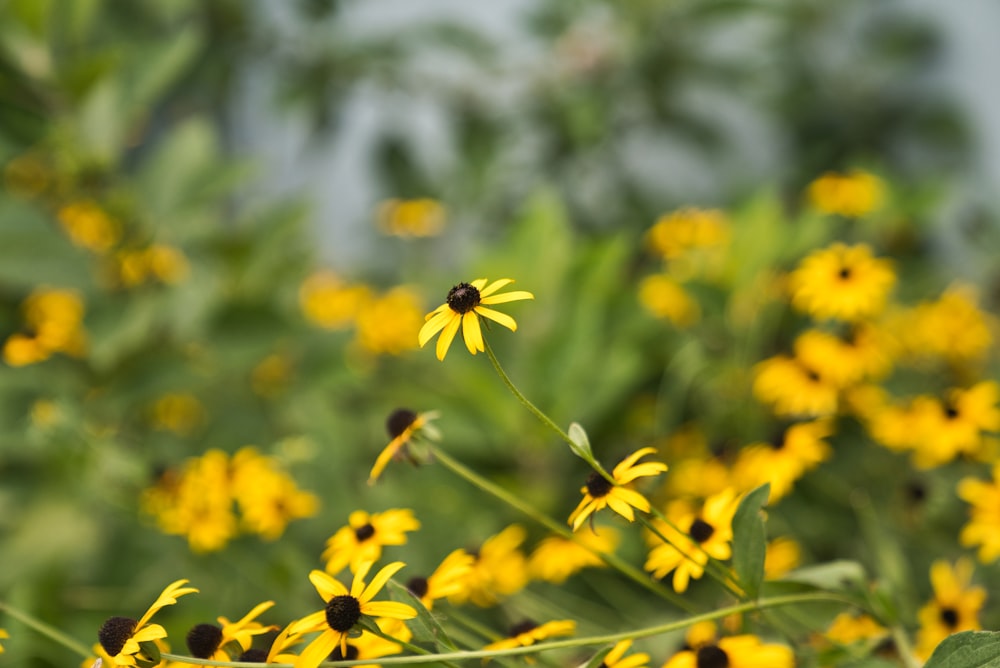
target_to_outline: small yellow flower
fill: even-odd
[[[274,606],[274,601],[266,601],[257,605],[245,616],[233,623],[224,617],[217,617],[219,625],[203,623],[191,628],[186,637],[186,642],[191,655],[198,658],[222,661],[231,661],[242,653],[250,649],[253,637],[276,630],[278,626],[265,626],[256,621],[257,616]],[[238,645],[240,654],[233,654],[225,648],[232,643]]]
[[[817,319],[835,319],[853,322],[876,315],[882,311],[889,293],[897,280],[889,260],[873,257],[870,247],[864,244],[849,246],[842,243],[835,243],[829,247],[816,251],[805,258],[789,276],[789,284],[793,306]]]
[[[779,537],[767,543],[765,557],[765,579],[770,580],[778,579],[799,566],[801,559],[801,549],[799,545],[794,539],[786,537]]]
[[[796,357],[778,355],[759,362],[754,368],[753,393],[758,400],[771,406],[775,414],[779,416],[810,417],[830,416],[836,412],[839,401],[838,387],[831,381]]]
[[[392,509],[379,513],[370,514],[361,510],[353,511],[348,518],[348,525],[341,528],[328,539],[322,557],[326,562],[326,572],[336,574],[349,565],[352,571],[356,571],[362,563],[375,561],[381,557],[383,546],[396,546],[405,544],[407,540],[406,533],[420,529],[420,523],[409,509]]]
[[[398,355],[416,347],[415,343],[420,329],[423,324],[421,301],[418,294],[410,288],[403,286],[398,286],[382,294],[362,301],[355,318],[356,332],[356,341],[364,351],[373,354]]]
[[[958,496],[971,505],[969,521],[962,529],[959,538],[961,545],[968,547],[979,546],[978,559],[984,563],[990,563],[1000,557],[1000,463],[993,465],[991,481],[986,482],[973,477],[967,477],[960,480],[957,489]]]
[[[111,249],[121,238],[120,225],[102,208],[92,201],[78,201],[64,206],[57,212],[57,217],[61,225],[73,244],[96,253],[104,253]]]
[[[452,604],[461,604],[468,600],[480,607],[488,607],[496,604],[503,598],[519,591],[527,584],[529,577],[526,558],[519,548],[526,538],[526,531],[521,525],[513,524],[486,540],[475,554],[472,567],[462,579],[461,587],[447,597]]]
[[[446,219],[446,211],[443,205],[436,200],[428,198],[408,199],[394,199],[385,200],[378,208],[377,217],[378,228],[385,234],[402,237],[426,237],[438,235],[444,227]]]
[[[601,664],[604,668],[647,668],[650,658],[648,654],[641,652],[630,655],[626,657],[624,656],[634,642],[630,639],[626,639],[618,642],[604,658]]]
[[[458,596],[464,592],[469,575],[476,561],[475,557],[464,550],[460,548],[449,553],[434,572],[428,577],[413,577],[407,583],[407,587],[411,593],[421,600],[422,604],[430,611],[433,607],[434,601],[444,598]]]
[[[440,436],[439,431],[430,422],[439,416],[437,410],[418,414],[407,409],[398,409],[389,416],[386,424],[391,440],[378,456],[371,470],[368,480],[369,486],[375,483],[391,460],[403,458],[409,455],[407,448],[408,444],[419,436],[424,435],[433,440],[437,440]]]
[[[640,302],[644,308],[656,317],[668,320],[675,326],[683,329],[696,323],[700,316],[700,306],[684,289],[676,280],[665,274],[654,274],[643,279],[640,283],[638,297]]]
[[[667,465],[660,462],[647,462],[636,464],[639,459],[649,454],[656,452],[656,448],[648,447],[638,450],[621,461],[612,471],[610,481],[597,471],[591,473],[581,491],[583,498],[567,520],[575,532],[594,513],[608,506],[614,511],[631,522],[635,519],[633,508],[648,513],[650,509],[649,502],[638,492],[626,486],[639,478],[655,476],[667,470]]]
[[[499,650],[530,646],[548,638],[574,634],[576,626],[576,622],[572,620],[560,620],[550,621],[539,625],[530,620],[525,620],[511,627],[508,633],[508,637],[485,646],[483,650]]]
[[[8,639],[9,637],[9,633],[5,630],[1,628],[0,629],[0,639]],[[5,651],[1,643],[0,646],[0,653],[2,653]]]
[[[687,648],[674,655],[664,664],[662,668],[703,668],[709,666],[713,668],[794,668],[795,660],[793,651],[787,646],[776,644],[765,644],[757,635],[746,634],[719,638],[698,638],[694,643],[689,636]]]
[[[916,654],[925,661],[940,642],[953,633],[968,630],[978,630],[982,628],[979,621],[979,612],[986,599],[986,590],[978,586],[972,586],[971,582],[974,568],[970,559],[962,558],[954,566],[943,560],[934,561],[931,568],[930,577],[935,597],[919,610],[918,617],[920,624],[916,639]]]
[[[836,616],[824,635],[827,640],[844,645],[848,645],[858,642],[882,638],[888,635],[888,630],[869,615],[849,612],[842,612]]]
[[[608,527],[575,533],[572,540],[556,535],[547,537],[536,547],[529,560],[529,569],[533,577],[559,585],[572,575],[587,567],[605,567],[605,562],[601,559],[600,554],[609,554],[614,551],[620,540],[619,533]]]
[[[366,302],[371,299],[371,290],[366,286],[358,284],[349,284],[332,272],[322,269],[310,275],[301,285],[299,291],[300,308],[308,321],[322,328],[330,330],[340,330],[346,328],[353,323]]]
[[[189,581],[183,578],[168,585],[138,621],[124,617],[112,617],[105,621],[98,632],[98,637],[102,647],[118,666],[135,666],[142,655],[141,643],[167,638],[167,632],[161,625],[148,623],[154,614],[162,608],[176,603],[179,597],[188,594],[198,592],[195,588],[183,586]]]
[[[436,357],[442,361],[460,327],[468,350],[473,354],[485,350],[479,317],[487,318],[513,331],[517,328],[516,321],[509,316],[486,306],[534,298],[532,293],[525,291],[517,291],[495,294],[498,290],[512,283],[513,279],[499,279],[487,285],[487,279],[481,278],[468,283],[460,283],[449,291],[446,302],[424,317],[426,321],[418,335],[418,342],[421,347],[441,331],[436,348]]]
[[[880,207],[884,199],[886,184],[876,175],[860,170],[854,170],[846,173],[827,172],[812,182],[808,188],[809,200],[814,207],[825,213],[853,217],[859,217],[869,213]]]
[[[373,565],[371,561],[360,563],[355,573],[350,590],[325,572],[314,569],[308,577],[325,603],[324,609],[306,616],[290,625],[289,636],[322,631],[301,653],[294,661],[295,668],[315,668],[329,657],[336,648],[340,649],[342,656],[347,656],[347,644],[349,636],[363,617],[396,619],[403,620],[417,617],[416,610],[410,606],[399,602],[372,600],[395,573],[405,566],[403,562],[393,562],[382,568],[367,586],[364,580]]]

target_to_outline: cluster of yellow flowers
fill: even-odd
[[[87,347],[87,335],[83,325],[85,307],[81,296],[74,290],[41,287],[35,290],[28,296],[22,305],[24,332],[10,335],[3,344],[3,359],[10,366],[21,366],[42,362],[57,352],[79,357],[85,354]]]
[[[142,509],[154,518],[158,526],[164,533],[185,536],[192,550],[200,553],[220,550],[241,532],[255,533],[266,540],[274,540],[281,536],[290,521],[315,515],[320,504],[314,494],[300,490],[291,476],[280,468],[277,461],[248,446],[231,455],[212,448],[199,457],[189,458],[179,470],[169,469],[161,474],[157,483],[143,492]]]
[[[367,353],[397,355],[416,347],[416,335],[423,322],[420,298],[416,291],[406,286],[397,286],[380,294],[367,285],[347,282],[332,272],[323,270],[310,275],[300,286],[299,299],[302,313],[309,322],[324,329],[336,331],[354,328],[355,336],[354,345]]]

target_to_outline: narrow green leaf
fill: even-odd
[[[603,661],[613,648],[613,644],[601,649],[595,654],[584,664],[580,664],[577,668],[598,668],[603,665]]]
[[[445,648],[450,651],[459,651],[457,647],[435,616],[423,605],[422,601],[405,586],[393,580],[389,580],[388,586],[392,593],[394,598],[414,607],[418,614],[417,618],[410,621],[409,625],[414,634],[414,640],[418,642],[429,642],[437,646]]]
[[[748,493],[741,501],[733,519],[733,566],[740,584],[749,598],[755,598],[758,594],[764,575],[764,564],[766,549],[766,536],[765,525],[761,509],[766,505],[770,490],[770,484],[765,484]]]
[[[1000,668],[1000,632],[976,631],[966,631],[951,635],[939,644],[923,668]]]
[[[836,560],[826,563],[797,569],[783,576],[780,581],[799,583],[810,585],[827,590],[854,590],[866,583],[866,576],[863,566],[857,562],[849,560]]]

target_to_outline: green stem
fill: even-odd
[[[629,631],[539,643],[534,645],[496,650],[474,650],[412,656],[381,657],[376,661],[381,665],[407,665],[453,661],[461,661],[538,653],[551,650],[612,644],[622,640],[643,638],[681,630],[699,622],[712,621],[731,615],[790,605],[829,602],[838,602],[854,605],[849,599],[841,595],[825,592],[814,592],[771,597],[726,607],[712,612],[692,616],[685,619]],[[230,668],[260,668],[260,663],[215,661],[164,653],[163,657],[170,660],[209,666],[220,666]],[[373,659],[347,661],[323,662],[322,666],[351,666],[371,664]],[[292,664],[269,664],[269,668],[293,668]]]
[[[563,440],[570,445],[571,450],[586,460],[590,466],[610,482],[615,483],[614,479],[594,457],[590,452],[581,453],[575,441],[550,418],[530,401],[514,384],[500,364],[487,339],[484,338],[485,351],[495,370],[511,393],[534,415],[544,424],[554,431]]]
[[[415,654],[423,656],[433,655],[434,653],[426,649],[403,640],[394,637],[381,631],[376,623],[362,625],[364,629],[384,639],[397,644]],[[458,668],[455,664],[441,659],[440,664],[447,666],[454,668]]]
[[[59,630],[10,605],[0,601],[0,610],[15,619],[86,659],[95,656],[92,650]]]
[[[609,566],[646,589],[669,601],[687,612],[693,611],[692,606],[685,600],[651,580],[647,574],[633,567],[613,554],[603,552],[576,540],[572,531],[548,516],[540,512],[530,504],[499,486],[485,479],[436,447],[431,446],[431,450],[435,458],[444,466],[473,485],[502,501],[551,531],[586,548],[601,559]]]

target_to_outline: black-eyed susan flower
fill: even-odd
[[[682,594],[687,589],[690,579],[697,579],[702,576],[709,559],[725,560],[731,558],[732,520],[740,500],[735,491],[730,488],[708,498],[699,512],[694,512],[688,504],[676,501],[667,510],[666,515],[670,522],[654,521],[657,532],[669,541],[664,544],[659,536],[650,536],[649,541],[655,545],[649,552],[644,568],[658,578],[662,578],[673,571],[672,585],[675,591]]]
[[[945,560],[934,561],[929,575],[935,597],[918,611],[919,629],[917,633],[915,651],[919,658],[926,660],[940,642],[953,633],[969,630],[978,630],[982,628],[979,621],[979,612],[986,600],[986,589],[971,584],[974,568],[971,560],[964,558],[958,560],[953,566]]]
[[[402,408],[394,411],[389,416],[386,422],[386,427],[391,440],[378,456],[369,474],[368,485],[375,483],[390,461],[404,458],[409,456],[408,447],[409,443],[420,436],[425,436],[432,440],[438,440],[440,435],[437,429],[431,422],[440,414],[436,411],[430,411],[418,414],[408,409]]]
[[[419,294],[411,287],[400,285],[363,302],[355,318],[356,334],[354,343],[365,353],[373,355],[399,355],[416,347],[417,335],[424,322],[422,300]]]
[[[526,538],[526,530],[518,524],[512,524],[497,534],[484,541],[479,550],[470,552],[474,558],[472,566],[461,579],[461,586],[447,598],[453,604],[460,604],[469,601],[480,607],[487,607],[495,605],[502,599],[523,589],[529,579],[527,560],[520,547]]]
[[[637,463],[642,457],[657,452],[652,446],[640,449],[623,459],[611,472],[611,481],[596,471],[589,476],[580,491],[584,496],[567,521],[575,531],[590,517],[599,510],[608,507],[631,522],[635,519],[633,508],[643,512],[649,512],[650,508],[648,500],[638,492],[627,486],[638,478],[655,476],[667,470],[667,465],[660,462],[649,462]]]
[[[843,336],[817,329],[806,330],[796,338],[794,345],[795,356],[806,367],[814,370],[831,384],[841,389],[855,385],[865,380],[874,380],[885,376],[892,368],[894,349],[893,342],[887,333],[871,324],[859,323]]]
[[[836,616],[822,636],[827,640],[842,645],[849,645],[860,642],[877,640],[888,636],[889,632],[886,628],[869,615],[864,613],[850,612],[842,612]]]
[[[0,628],[0,639],[8,639],[9,637],[9,633],[4,629]],[[5,651],[1,643],[0,645],[0,653],[3,653]]]
[[[605,566],[605,562],[601,559],[600,554],[610,554],[615,550],[620,540],[618,532],[608,527],[600,527],[593,530],[576,533],[571,539],[556,535],[549,536],[541,541],[532,553],[529,560],[529,571],[534,578],[560,585],[569,577],[585,568]]]
[[[218,625],[205,623],[194,626],[187,634],[186,642],[193,657],[223,661],[229,661],[250,649],[253,637],[276,630],[278,626],[266,626],[256,621],[257,617],[274,605],[274,601],[265,601],[256,606],[242,618],[234,622],[229,621],[226,617],[217,617]],[[235,653],[226,649],[229,644],[237,645],[240,653]]]
[[[960,480],[957,489],[958,496],[971,505],[969,521],[962,529],[959,536],[960,543],[966,547],[979,547],[978,558],[982,563],[990,563],[1000,557],[1000,463],[996,463],[992,470],[992,480],[988,482],[972,477],[967,477]]]
[[[646,239],[651,250],[666,260],[676,260],[692,250],[723,246],[729,241],[731,234],[729,222],[722,211],[713,209],[685,208],[661,216],[647,233]]]
[[[600,665],[604,668],[645,668],[649,665],[650,658],[648,654],[639,652],[625,656],[633,643],[632,639],[626,639],[616,643],[612,649],[605,656]]]
[[[883,202],[885,191],[885,184],[877,175],[861,170],[853,170],[847,173],[827,172],[809,184],[807,192],[809,200],[812,206],[825,213],[850,217],[858,217],[863,216],[877,209]]]
[[[777,416],[807,417],[820,417],[834,414],[838,408],[839,394],[837,385],[798,358],[785,355],[778,355],[759,362],[754,368],[753,393],[758,400],[770,406]]]
[[[740,490],[748,491],[768,482],[771,486],[770,501],[774,503],[789,493],[798,479],[830,457],[831,449],[825,439],[832,434],[833,426],[829,419],[793,424],[770,442],[750,444],[742,449],[733,465],[732,478]]]
[[[994,432],[1000,430],[1000,409],[997,404],[1000,399],[1000,385],[993,381],[983,381],[968,389],[951,389],[943,401],[927,395],[914,398],[911,410],[915,418],[916,447],[914,453],[914,464],[920,468],[929,468],[947,463],[960,454],[975,455],[982,449],[984,442],[983,432]]]
[[[638,298],[641,305],[655,317],[668,320],[675,326],[683,329],[696,323],[700,316],[700,308],[697,301],[693,299],[679,282],[669,275],[663,274],[654,274],[644,278],[639,285]]]
[[[98,632],[98,638],[101,645],[117,666],[136,666],[138,661],[148,659],[144,654],[141,644],[167,638],[167,632],[161,625],[149,623],[154,614],[162,608],[176,603],[179,597],[199,591],[192,587],[184,587],[188,580],[182,579],[172,583],[165,588],[145,613],[137,620],[119,616],[111,617],[104,622]]]
[[[367,586],[364,581],[373,563],[365,562],[359,565],[354,575],[350,590],[325,572],[314,569],[308,577],[325,603],[324,609],[306,616],[291,625],[289,635],[297,635],[314,632],[322,632],[306,646],[294,662],[295,668],[315,668],[339,646],[342,656],[346,656],[349,635],[364,617],[406,620],[416,617],[417,613],[411,606],[398,602],[372,600],[394,574],[404,567],[404,562],[393,562],[380,569]]]
[[[548,638],[571,635],[575,632],[576,624],[575,620],[557,620],[546,622],[540,625],[531,620],[525,620],[512,626],[508,632],[508,637],[486,645],[483,650],[499,650],[530,646]]]
[[[262,455],[254,448],[249,446],[240,449],[231,457],[230,471],[233,497],[240,510],[242,528],[257,534],[266,540],[276,540],[282,535],[290,522],[315,515],[319,508],[319,499],[315,494],[300,489],[292,476],[281,468],[277,460],[273,457]]]
[[[485,350],[479,317],[487,318],[515,332],[517,326],[515,320],[510,316],[492,309],[487,306],[534,298],[533,294],[526,291],[518,291],[496,294],[498,290],[512,283],[513,279],[499,279],[487,285],[487,279],[481,278],[468,283],[461,283],[452,287],[447,296],[446,302],[425,316],[426,321],[418,334],[418,341],[421,348],[440,331],[435,354],[442,361],[460,327],[467,348],[472,355]]]
[[[328,539],[322,557],[326,562],[326,571],[331,574],[336,574],[349,565],[352,571],[356,571],[360,564],[366,562],[373,562],[381,557],[383,547],[403,545],[407,540],[406,533],[420,529],[420,523],[409,509],[391,509],[383,512],[370,514],[361,510],[354,511],[349,516],[348,525],[341,528]]]
[[[377,635],[364,629],[359,636],[351,638],[348,643],[346,653],[342,652],[341,646],[337,646],[329,656],[329,661],[352,660],[369,660],[400,653],[404,647],[398,643]],[[375,623],[383,633],[402,642],[409,642],[412,638],[412,633],[403,620],[386,618],[377,618]]]
[[[422,603],[427,609],[431,611],[435,600],[459,595],[466,585],[467,577],[476,561],[475,557],[463,549],[459,548],[449,553],[431,575],[426,577],[417,576],[410,579],[406,586]]]
[[[896,276],[888,260],[873,257],[870,247],[864,244],[849,246],[842,243],[835,243],[829,247],[814,252],[805,258],[789,276],[789,285],[793,306],[817,319],[833,319],[851,322],[876,315],[882,311],[890,291],[895,284]]]
[[[981,309],[978,305],[979,298],[975,288],[965,284],[955,284],[950,287],[936,300],[922,302],[913,310],[911,318],[903,318],[901,325],[905,330],[901,332],[902,338],[909,343],[909,348],[914,355],[936,355],[953,362],[965,362],[979,359],[986,354],[994,342],[993,332],[997,325],[996,318]]]
[[[686,648],[671,657],[662,668],[793,668],[795,664],[794,652],[788,647],[783,645],[763,642],[760,637],[752,634],[735,635],[716,639],[707,637],[694,637],[689,633]]]

